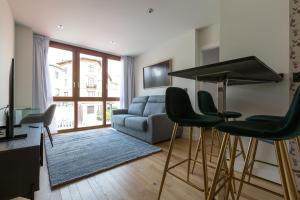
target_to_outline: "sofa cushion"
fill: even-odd
[[[129,117],[125,119],[125,127],[128,128],[140,131],[146,131],[147,129],[147,119],[149,118],[145,117],[141,117],[138,116],[134,117]]]
[[[137,115],[142,116],[144,111],[145,106],[149,97],[147,96],[142,96],[138,97],[135,97],[132,101],[132,102],[129,107],[128,112],[128,114],[135,115]]]
[[[121,114],[117,115],[113,115],[112,118],[112,122],[117,124],[120,125],[125,126],[125,119],[129,117],[134,117],[134,115],[124,114]]]
[[[144,117],[146,117],[150,115],[163,113],[167,112],[165,110],[165,95],[152,95],[154,96],[150,96],[145,107],[143,114]]]

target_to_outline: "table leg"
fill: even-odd
[[[226,93],[227,81],[222,81],[224,82],[218,82],[218,111],[222,113],[225,111],[226,111]],[[219,200],[224,200],[226,198],[226,194],[225,194],[228,189],[229,186],[227,185],[218,193],[217,198]],[[220,176],[223,176],[225,172],[223,171],[222,171]],[[223,158],[226,159],[226,156]],[[226,164],[226,161],[223,162]],[[219,183],[222,184],[222,182]]]
[[[43,143],[44,144],[43,140],[44,136],[43,138],[43,133],[41,133],[40,144],[40,165],[43,166],[43,145],[44,147]]]

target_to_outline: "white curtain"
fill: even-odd
[[[49,38],[38,34],[34,34],[33,37],[33,83],[32,104],[34,108],[39,108],[41,112],[43,112],[53,103],[52,88],[51,90],[50,76],[47,59],[48,57]],[[56,127],[53,122],[50,128],[52,132],[56,132]]]
[[[122,69],[121,89],[120,100],[120,104],[121,108],[128,108],[134,96],[134,89],[135,91],[134,83],[135,85],[134,78],[134,58],[129,56],[123,56],[121,57]]]

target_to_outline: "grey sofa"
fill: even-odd
[[[131,104],[128,109],[121,109],[113,110],[112,121],[112,127],[117,130],[121,132],[135,137],[152,144],[168,140],[171,138],[174,123],[169,120],[165,112],[165,95],[154,95],[152,96],[143,96],[137,97],[133,99]],[[178,129],[177,133],[177,137],[180,137],[182,134],[182,129]]]

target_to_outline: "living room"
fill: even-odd
[[[220,1],[188,0],[143,1],[63,0],[0,0],[0,109],[0,199],[148,199],[300,199],[300,143],[298,127],[298,91],[300,54],[299,49],[300,5],[299,1],[243,0]]]

